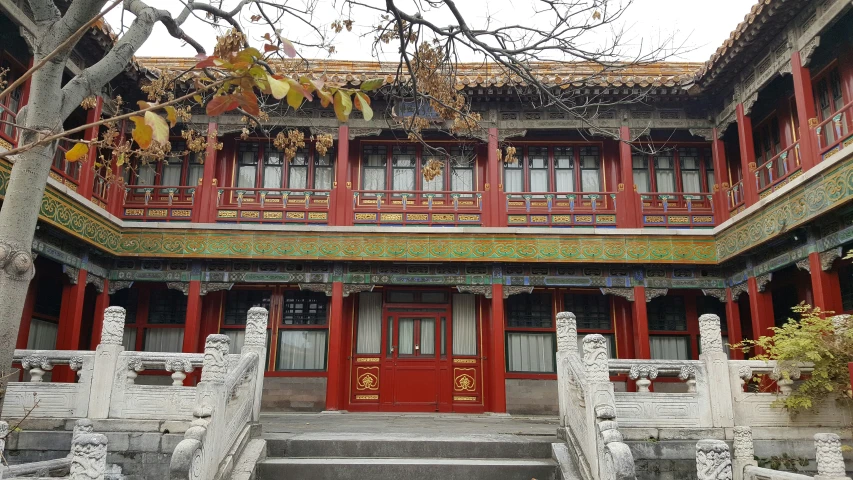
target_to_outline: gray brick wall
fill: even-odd
[[[324,410],[325,406],[326,388],[327,379],[323,377],[266,377],[264,381],[262,401],[262,412],[288,412],[292,411],[309,412],[318,412]]]
[[[525,414],[558,415],[558,410],[556,380],[522,379],[505,379],[507,404],[507,413],[512,414]]]

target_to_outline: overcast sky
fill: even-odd
[[[756,0],[634,0],[623,18],[629,33],[626,37],[633,46],[657,44],[660,38],[675,37],[676,43],[684,45],[679,56],[670,60],[706,61],[750,10]],[[482,26],[488,16],[496,23],[511,23],[536,24],[538,18],[533,11],[535,2],[531,0],[462,0],[457,3],[472,26]],[[372,36],[362,37],[368,27],[376,23],[375,16],[362,13],[355,20],[355,27],[352,33],[342,32],[333,39],[336,51],[333,55],[310,48],[300,48],[300,54],[308,58],[328,58],[342,60],[371,60]],[[194,56],[194,50],[169,36],[162,26],[158,25],[150,38],[136,56]],[[215,31],[200,21],[192,18],[183,25],[185,30],[204,45],[210,54],[215,40]],[[341,15],[332,8],[333,0],[317,0],[319,5],[312,23],[322,29],[328,29],[329,24]],[[303,38],[310,34],[310,28],[290,22],[283,30],[282,35],[292,39]],[[116,31],[123,21],[128,26],[133,17],[128,14],[123,16],[117,9],[108,15],[107,20]],[[182,6],[177,0],[149,0],[149,4],[178,13]],[[446,23],[449,16],[446,12],[427,12],[424,17],[436,23]],[[257,39],[264,31],[250,25],[246,17],[243,23],[249,27],[250,36]],[[289,0],[298,4],[309,0]],[[477,60],[473,57],[462,60]]]

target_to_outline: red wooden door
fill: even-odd
[[[438,366],[439,346],[438,319],[434,316],[427,316],[408,313],[388,315],[388,326],[386,334],[388,353],[385,357],[386,368],[390,382],[390,409],[408,411],[437,411],[439,398],[439,375]]]

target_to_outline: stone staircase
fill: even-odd
[[[554,480],[558,479],[573,480],[574,475],[562,476],[552,450],[552,443],[560,442],[556,437],[536,435],[532,436],[504,434],[478,434],[443,436],[394,433],[390,434],[368,433],[321,433],[265,434],[266,454],[256,465],[252,476],[260,480],[286,479],[337,480],[361,479],[382,480]]]

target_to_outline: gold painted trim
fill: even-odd
[[[379,395],[356,395],[355,398],[357,400],[377,400],[379,399]]]
[[[357,358],[355,363],[378,363],[380,362],[380,358]]]
[[[470,396],[454,396],[453,399],[455,401],[476,401],[478,397]]]
[[[453,361],[454,364],[476,364],[476,359],[458,358],[454,358]]]

